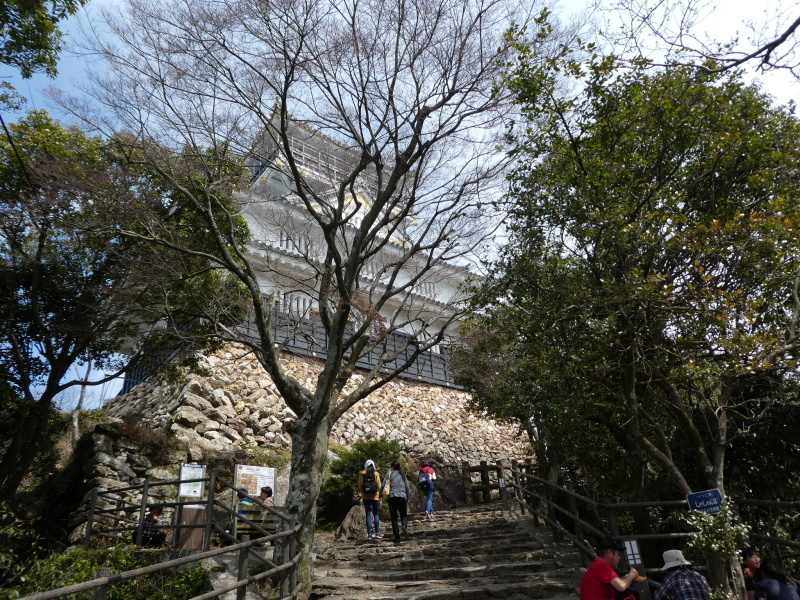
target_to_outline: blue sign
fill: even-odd
[[[723,501],[722,495],[719,489],[713,489],[694,493],[691,493],[686,496],[690,509],[703,512],[710,514],[715,514],[720,512]]]

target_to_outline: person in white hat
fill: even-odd
[[[690,562],[686,560],[680,550],[668,550],[663,553],[664,569],[667,573],[660,586],[655,593],[654,600],[708,600],[710,593],[708,582],[703,576],[690,568]]]

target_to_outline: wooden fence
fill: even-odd
[[[81,592],[93,591],[95,600],[105,598],[108,587],[116,583],[194,563],[226,554],[238,554],[236,581],[229,585],[195,597],[190,600],[207,600],[235,590],[238,600],[244,600],[247,585],[269,578],[277,580],[278,597],[282,600],[297,598],[296,567],[299,555],[295,547],[299,526],[290,517],[263,503],[256,497],[246,496],[255,505],[277,517],[280,524],[277,532],[271,532],[237,512],[238,492],[231,484],[212,473],[209,478],[160,482],[153,484],[146,482],[140,485],[101,491],[94,489],[88,514],[84,542],[86,547],[109,541],[141,543],[149,490],[158,486],[174,486],[202,481],[208,486],[208,498],[204,503],[204,519],[197,523],[184,523],[181,514],[185,507],[198,504],[198,500],[157,503],[162,507],[174,509],[176,518],[173,524],[164,526],[173,530],[172,544],[177,547],[179,540],[187,538],[181,532],[202,531],[202,552],[142,568],[115,574],[102,570],[95,579],[81,583],[24,597],[18,600],[50,600]],[[254,549],[269,543],[280,548],[283,561],[279,566]],[[245,523],[256,535],[253,540],[244,535],[241,541],[235,538],[236,523]],[[233,497],[232,506],[220,501],[216,489],[218,485],[223,489],[230,489]],[[267,565],[264,571],[252,576],[248,574],[248,559]],[[142,502],[134,503],[126,499],[137,492],[141,493]],[[224,515],[222,523],[214,518],[215,510]],[[211,548],[214,537],[219,540],[220,548]]]
[[[530,460],[514,461],[492,464],[483,461],[477,466],[462,462],[463,479],[468,504],[491,501],[493,490],[498,490],[501,500],[507,508],[512,500],[517,502],[522,512],[531,514],[550,526],[556,539],[567,539],[573,543],[586,563],[595,556],[592,540],[596,541],[605,536],[633,538],[640,542],[680,542],[694,535],[693,531],[675,532],[655,532],[632,529],[630,524],[636,520],[629,517],[632,512],[658,511],[663,514],[675,511],[677,516],[688,511],[687,500],[672,500],[645,502],[617,502],[596,500],[576,492],[568,480],[563,485],[535,475],[536,465]],[[796,555],[800,548],[800,542],[750,531],[750,538],[762,543],[777,558]],[[800,511],[800,502],[729,498],[729,502],[739,507],[748,506],[768,507],[786,511]],[[624,520],[627,525],[623,528],[619,523]],[[476,473],[481,482],[474,481]],[[661,569],[649,567],[650,572]]]

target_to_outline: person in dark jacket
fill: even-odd
[[[426,516],[430,519],[432,519],[434,515],[434,506],[433,502],[434,492],[434,483],[436,479],[436,473],[428,460],[422,460],[420,471],[419,471],[421,491],[426,495]],[[423,484],[423,474],[427,475],[425,484]]]
[[[755,594],[756,600],[800,600],[797,587],[796,582],[788,576],[782,568],[775,562],[769,559],[765,559],[760,566],[761,579],[755,583]]]
[[[742,567],[745,584],[748,600],[755,600],[755,585],[761,578],[760,566],[761,562],[759,557],[753,548],[745,548],[741,550]]]
[[[408,540],[408,528],[407,505],[409,494],[408,481],[398,461],[391,462],[391,469],[381,489],[381,496],[385,498],[388,497],[388,501],[392,524],[392,528],[395,544],[400,542],[400,532],[402,527],[403,538]],[[384,491],[387,482],[389,486],[389,490]],[[400,520],[400,525],[398,525],[398,515]]]
[[[163,528],[163,522],[161,517],[162,511],[161,505],[152,504],[148,506],[148,511],[145,513],[142,528],[142,546],[149,547],[160,547],[164,544],[166,537],[166,533]],[[136,538],[136,531],[134,531],[134,542]]]

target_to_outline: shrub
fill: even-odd
[[[36,527],[38,523],[33,520],[24,518],[17,514],[5,503],[0,503],[0,581],[3,585],[12,586],[17,585],[31,568],[37,555],[43,551],[40,542]]]
[[[358,478],[366,460],[371,459],[375,462],[377,470],[383,479],[391,461],[399,459],[401,447],[398,443],[383,439],[371,441],[358,441],[350,448],[336,447],[338,457],[330,462],[329,469],[330,475],[322,485],[318,502],[317,526],[322,529],[330,529],[336,527],[344,519],[351,507],[357,504],[360,494],[358,490]]]
[[[142,426],[137,421],[126,419],[119,424],[119,430],[121,434],[134,442],[143,450],[151,452],[155,452],[160,450],[169,444],[169,437],[165,430],[153,428],[152,426]]]
[[[7,589],[0,590],[0,600],[11,600],[18,597],[87,581],[95,578],[99,567],[109,567],[114,574],[155,564],[172,558],[169,551],[159,552],[144,550],[132,550],[124,546],[117,546],[101,550],[91,551],[80,548],[73,548],[62,554],[55,554],[35,562],[23,579],[22,584],[13,590]],[[193,564],[117,583],[108,588],[107,600],[179,600],[191,598],[209,590],[209,576],[199,564]],[[90,600],[93,595],[93,590],[70,597],[80,600]]]
[[[251,462],[247,463],[256,466],[266,466],[280,469],[289,465],[291,458],[291,452],[279,447],[252,447],[247,449],[252,456]]]

